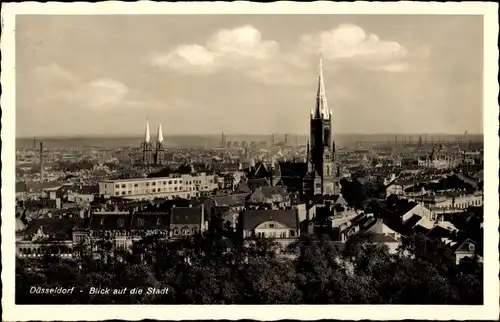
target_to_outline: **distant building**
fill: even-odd
[[[209,194],[213,191],[218,188],[217,179],[215,175],[208,175],[204,173],[194,174],[172,174],[167,177],[145,178],[124,179],[114,180],[108,180],[99,182],[99,195],[105,198],[118,197],[125,199],[135,199],[144,200],[158,198],[165,198],[169,199],[178,198],[183,198],[188,199]]]

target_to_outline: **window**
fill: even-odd
[[[291,230],[290,231],[290,237],[295,237],[295,231]]]
[[[138,187],[138,186],[137,182],[135,185],[134,183],[134,187]]]
[[[117,192],[116,191],[115,196],[119,196],[119,192]]]
[[[123,184],[122,183],[121,188],[126,188],[126,186],[127,185]]]
[[[123,190],[121,194],[124,195],[127,193],[124,191]]]
[[[115,188],[119,188],[120,186],[121,185],[117,184],[116,183]]]
[[[173,232],[174,232],[174,235],[178,235],[179,233],[179,231],[176,227]]]
[[[133,193],[132,192],[130,189],[128,192],[129,195]]]
[[[275,224],[274,223],[270,223],[272,224],[269,224],[269,228],[275,228]]]
[[[152,182],[152,186],[155,186],[156,184],[156,182]]]

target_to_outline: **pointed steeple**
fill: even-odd
[[[320,55],[319,70],[319,75],[317,95],[316,102],[316,108],[314,114],[314,118],[330,119],[330,111],[328,107],[325,88],[324,85],[322,60],[322,55]]]
[[[145,131],[144,142],[146,143],[150,143],[150,134],[149,125],[149,121],[147,118],[146,121]]]
[[[164,140],[163,137],[162,129],[161,124],[158,127],[157,138],[157,142],[159,143],[163,143]]]

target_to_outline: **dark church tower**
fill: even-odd
[[[164,163],[164,147],[163,142],[164,142],[161,125],[159,125],[158,128],[157,138],[155,154],[155,164],[158,165],[163,165]]]
[[[143,165],[149,165],[153,164],[153,154],[149,128],[149,123],[147,120],[146,123],[145,134],[143,142],[141,143],[142,155],[142,161]]]
[[[339,170],[336,163],[335,156],[335,143],[332,138],[332,111],[328,109],[326,94],[324,84],[322,66],[322,59],[320,59],[320,66],[318,86],[315,109],[311,111],[310,124],[310,139],[311,145],[309,159],[311,171],[310,178],[315,178],[311,184],[314,188],[314,195],[330,196],[339,194]]]

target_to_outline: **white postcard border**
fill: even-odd
[[[498,211],[499,207],[498,188],[498,95],[499,89],[497,80],[498,68],[498,4],[481,2],[446,3],[416,2],[363,2],[347,3],[317,2],[312,3],[282,2],[261,4],[244,2],[178,3],[159,3],[143,1],[132,3],[111,1],[98,3],[59,3],[55,2],[43,3],[30,2],[2,4],[2,71],[1,80],[3,92],[1,99],[2,113],[2,276],[3,290],[2,307],[4,320],[93,320],[116,319],[138,320],[146,318],[175,320],[186,319],[253,319],[262,320],[295,319],[311,320],[328,318],[341,319],[435,319],[439,320],[458,319],[496,319],[499,315]],[[226,305],[197,306],[187,305],[168,306],[158,305],[130,305],[126,306],[102,305],[14,305],[15,261],[14,204],[15,196],[15,17],[19,14],[58,14],[91,15],[114,14],[395,14],[425,14],[440,15],[451,14],[484,15],[484,109],[483,114],[485,154],[485,189],[484,220],[485,234],[484,238],[485,292],[483,306],[387,306],[365,305],[361,307],[353,305],[286,305],[276,306],[264,305],[254,306]]]

